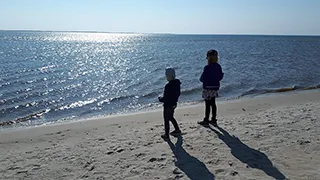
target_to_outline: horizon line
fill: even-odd
[[[159,32],[120,32],[122,31],[116,32],[103,31],[83,30],[32,30],[12,29],[0,29],[0,31],[16,31],[35,32],[62,32],[81,33],[99,33],[118,34],[155,34],[160,35],[158,34],[169,35],[231,35],[258,36],[320,36],[320,34],[271,34],[265,33],[267,34],[259,33],[214,33],[179,33]]]

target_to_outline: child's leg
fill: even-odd
[[[170,126],[169,123],[170,119],[170,115],[169,108],[164,108],[163,113],[164,121],[165,135],[169,136],[169,132],[170,128],[169,130]]]
[[[216,121],[217,109],[216,103],[215,99],[217,98],[213,97],[211,100],[212,114],[212,120],[215,121]]]
[[[170,111],[170,112],[169,116],[170,114],[169,118],[170,116],[170,121],[171,121],[176,131],[180,131],[178,124],[175,118],[174,117],[174,113],[175,109],[173,107]]]
[[[210,112],[211,102],[210,100],[205,100],[205,116],[204,121],[209,121]]]

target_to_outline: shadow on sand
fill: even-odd
[[[176,167],[177,167],[182,171],[192,180],[214,180],[215,176],[209,171],[205,164],[196,158],[192,156],[182,147],[183,141],[182,136],[177,136],[177,141],[174,145],[169,139],[167,142],[175,156],[177,161],[175,163]]]
[[[269,159],[267,155],[255,149],[251,148],[242,142],[239,138],[232,135],[232,136],[225,130],[218,126],[214,126],[220,130],[218,131],[210,127],[211,130],[215,132],[218,136],[231,150],[232,155],[238,159],[242,162],[248,165],[249,167],[259,169],[263,171],[269,176],[274,178],[278,180],[283,180],[287,178],[277,169],[277,168],[273,166],[272,162]]]

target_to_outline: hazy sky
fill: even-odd
[[[125,32],[170,33],[211,34],[291,34],[320,35],[320,0],[0,0],[0,29],[5,30],[35,30],[88,31]]]

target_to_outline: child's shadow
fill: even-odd
[[[183,141],[182,136],[177,136],[177,141],[174,145],[170,140],[167,141],[169,145],[177,160],[175,163],[176,167],[177,167],[182,171],[192,180],[214,180],[215,176],[208,170],[205,164],[196,158],[192,156],[182,147]]]
[[[238,159],[242,162],[247,164],[248,166],[252,168],[256,168],[262,170],[268,175],[273,178],[281,180],[286,179],[286,178],[277,168],[273,166],[272,162],[269,159],[267,155],[255,149],[251,148],[242,142],[238,137],[232,136],[225,130],[219,126],[215,126],[220,130],[220,132],[210,127],[211,130],[215,132],[218,136],[231,150],[232,155]]]

